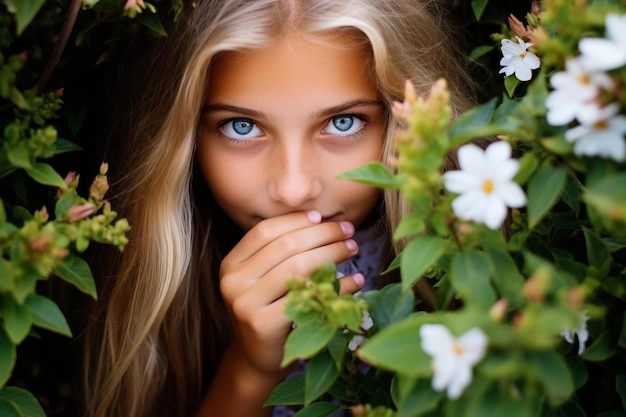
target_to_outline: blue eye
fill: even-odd
[[[262,130],[256,125],[252,119],[244,118],[233,118],[223,123],[220,127],[220,129],[224,135],[233,140],[245,140],[254,138],[259,136],[262,134]]]
[[[324,132],[332,135],[341,136],[347,136],[355,134],[359,132],[363,128],[365,124],[364,120],[354,115],[345,114],[341,115],[333,116],[329,121],[325,128]]]

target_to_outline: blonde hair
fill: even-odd
[[[458,111],[467,109],[473,98],[467,95],[469,80],[447,36],[441,7],[436,1],[380,0],[202,0],[175,25],[149,62],[150,84],[141,94],[140,100],[128,109],[131,127],[120,154],[124,159],[119,180],[113,184],[118,210],[131,224],[130,242],[122,256],[107,258],[99,284],[101,298],[96,304],[86,334],[84,382],[87,415],[97,417],[113,416],[190,415],[195,411],[217,367],[230,335],[229,318],[220,296],[218,274],[222,253],[228,249],[213,210],[206,210],[212,203],[200,197],[201,180],[194,175],[194,156],[199,117],[212,58],[219,52],[264,48],[290,31],[312,35],[339,31],[369,44],[372,54],[372,69],[381,97],[389,108],[394,100],[402,99],[405,79],[411,79],[418,91],[425,93],[436,79],[444,76],[450,85],[453,107]],[[387,227],[391,231],[407,208],[395,192],[385,196]],[[392,155],[391,138],[394,126],[390,120],[386,139],[385,155]],[[425,289],[428,301],[434,305],[432,291]]]

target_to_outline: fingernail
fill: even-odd
[[[354,252],[358,249],[358,245],[357,244],[354,240],[350,239],[348,240],[346,240],[345,243],[346,247],[352,252]]]
[[[311,223],[320,223],[322,218],[321,213],[315,210],[311,210],[306,212],[307,217]]]
[[[349,222],[342,221],[339,224],[345,236],[349,237],[353,235],[354,233],[354,226]]]
[[[364,285],[365,281],[365,277],[360,273],[357,273],[353,275],[353,279],[356,284],[360,287],[361,287]]]

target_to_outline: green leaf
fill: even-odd
[[[574,388],[571,374],[565,362],[561,356],[553,351],[539,351],[530,353],[530,359],[528,364],[530,373],[531,371],[545,387],[545,391],[551,403],[555,405],[562,403],[570,397]]]
[[[0,399],[2,399],[12,403],[21,411],[23,416],[30,417],[47,417],[41,406],[33,394],[24,389],[12,386],[6,386],[0,389]]]
[[[4,399],[0,399],[0,415],[4,417],[25,417],[23,413],[19,410],[15,404],[11,402]]]
[[[404,291],[409,288],[422,277],[425,272],[434,265],[437,261],[445,252],[445,242],[442,238],[435,236],[425,235],[414,238],[403,251],[400,267],[401,265],[402,285]]]
[[[337,179],[345,179],[384,189],[393,188],[397,186],[397,184],[393,175],[386,166],[379,162],[375,161],[353,169],[338,175]]]
[[[289,335],[285,345],[285,354],[281,365],[286,366],[296,359],[306,359],[311,357],[323,349],[333,336],[336,330],[334,326],[330,323],[321,321],[321,320],[312,318],[311,320],[301,322]]]
[[[488,3],[488,0],[472,0],[471,2],[471,6],[475,17],[477,21],[481,21],[480,20],[486,7]]]
[[[612,263],[612,259],[606,246],[600,237],[590,230],[586,228],[583,228],[585,238],[587,253],[587,258],[590,266],[594,266],[600,271],[601,277],[605,277],[610,271]]]
[[[607,331],[603,331],[593,342],[592,344],[585,349],[581,356],[583,359],[596,362],[601,362],[611,357],[616,354],[617,350],[615,343],[611,339],[612,334]]]
[[[619,231],[619,237],[626,237],[624,234],[624,225],[626,222],[626,173],[619,173],[621,174],[607,176],[589,185],[587,189],[583,194],[582,198],[585,203],[596,209],[605,221],[614,221],[619,222],[615,231]]]
[[[622,405],[623,408],[626,409],[626,376],[622,374],[623,375],[618,375],[616,379],[616,390],[620,397]]]
[[[8,149],[7,156],[8,159],[11,164],[17,167],[25,169],[29,169],[32,167],[31,162],[31,158],[30,153],[25,142],[21,142],[21,143]]]
[[[70,337],[73,335],[63,314],[57,305],[50,299],[40,295],[34,294],[26,299],[25,304],[31,311],[33,324],[39,327]]]
[[[45,2],[45,0],[3,0],[10,12],[14,13],[16,22],[16,31],[17,35],[20,35],[33,19]]]
[[[407,381],[407,378],[400,375],[395,375],[392,381],[391,394],[398,411],[396,417],[409,417],[421,415],[435,408],[444,397],[444,393],[433,390],[430,380],[424,379],[416,381]]]
[[[335,404],[329,402],[322,401],[313,403],[297,412],[293,417],[327,417],[331,415],[336,411],[340,409],[341,407]]]
[[[95,299],[97,299],[97,293],[94,279],[88,264],[85,260],[73,254],[70,254],[63,259],[62,259],[59,265],[53,270],[55,274],[73,285],[82,292],[91,296]]]
[[[13,344],[19,345],[29,333],[32,323],[32,318],[28,308],[15,302],[12,297],[4,297],[2,301],[3,325],[7,335]]]
[[[476,107],[458,116],[451,126],[449,133],[451,142],[454,146],[458,146],[473,138],[483,136],[488,136],[499,132],[489,124],[493,116],[496,105],[497,99],[494,98],[486,103]]]
[[[305,405],[309,404],[315,400],[328,390],[339,376],[339,369],[337,368],[333,359],[327,351],[323,351],[323,352],[313,357],[308,364],[305,381]]]
[[[519,165],[519,169],[517,173],[514,178],[514,181],[518,183],[523,185],[533,173],[534,173],[538,166],[538,161],[537,156],[533,153],[527,152],[518,159]]]
[[[158,14],[145,11],[136,16],[136,20],[151,31],[154,36],[166,36],[167,34],[159,18]]]
[[[10,341],[4,331],[0,330],[0,386],[4,385],[10,377],[15,364],[16,358],[16,348],[14,344]]]
[[[55,171],[53,167],[48,164],[35,162],[30,169],[25,170],[28,175],[36,181],[41,184],[59,187],[59,188],[63,189],[67,189],[67,185],[62,177]]]
[[[475,62],[481,57],[495,49],[495,47],[491,45],[482,45],[473,49],[470,53],[468,57],[469,60]]]
[[[408,319],[394,324],[376,334],[357,351],[358,356],[373,366],[397,372],[405,375],[420,376],[431,375],[431,358],[420,349],[421,343],[419,329],[425,321],[419,317],[412,319]]]
[[[297,405],[304,404],[304,400],[305,374],[299,374],[286,379],[276,386],[264,404],[264,406],[285,405]]]
[[[61,138],[57,138],[52,147],[53,154],[55,155],[70,152],[82,150],[82,148],[76,144],[66,139]]]
[[[509,76],[505,77],[504,82],[506,91],[510,98],[514,96],[515,89],[519,86],[520,82],[520,80],[514,75]]]
[[[527,208],[529,227],[534,228],[556,202],[564,187],[567,177],[567,170],[562,167],[552,167],[548,165],[543,165],[530,180],[527,190],[527,197],[528,201]]]
[[[342,368],[345,358],[345,354],[347,347],[353,336],[351,333],[335,332],[333,337],[328,344],[327,348],[329,353],[333,359],[338,370]]]
[[[400,222],[396,228],[393,235],[393,240],[399,240],[405,237],[415,235],[423,231],[425,226],[425,220],[424,222],[425,215],[421,213],[416,212],[412,212],[405,215],[401,218]]]
[[[502,297],[506,298],[512,307],[519,307],[524,303],[523,288],[525,281],[523,276],[519,271],[514,261],[509,254],[509,253],[499,248],[490,247],[486,249],[486,254],[488,255],[491,267],[491,275],[495,285]]]
[[[485,254],[477,251],[471,251],[469,252],[460,252],[455,254],[452,259],[449,275],[452,285],[455,290],[462,298],[466,304],[478,304],[484,307],[489,307],[496,301],[496,295],[490,283],[490,264]]]
[[[409,316],[413,309],[415,302],[414,292],[410,291],[403,291],[400,284],[389,284],[376,291],[370,291],[363,294],[362,298],[366,300],[369,306],[369,312],[375,325],[380,329],[384,329],[393,323],[398,322]]]

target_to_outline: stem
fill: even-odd
[[[57,66],[64,49],[66,45],[73,28],[83,0],[71,0],[65,20],[52,54],[49,59],[43,72],[39,80],[33,90],[37,95],[43,90],[56,66]]]

